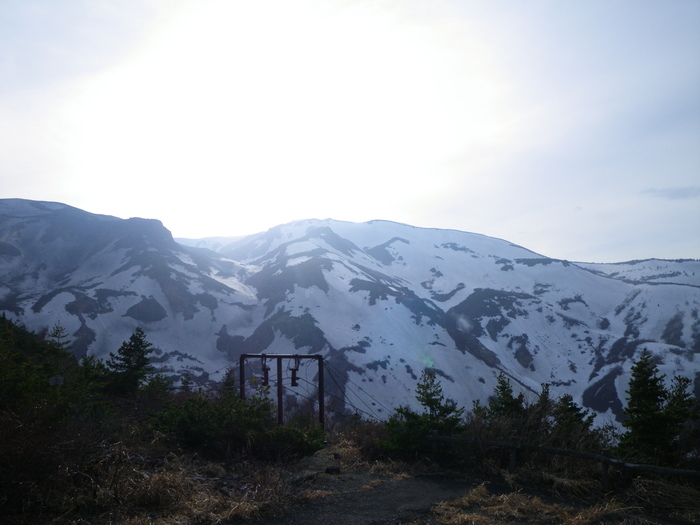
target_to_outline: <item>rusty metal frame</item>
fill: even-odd
[[[241,354],[239,358],[239,381],[240,395],[241,399],[245,399],[245,359],[260,359],[264,362],[269,359],[276,359],[277,389],[277,418],[279,426],[283,424],[283,403],[282,360],[287,359],[295,360],[297,364],[303,359],[312,359],[318,361],[318,392],[319,414],[319,423],[322,430],[325,428],[325,415],[324,382],[323,356],[315,354],[263,354]]]

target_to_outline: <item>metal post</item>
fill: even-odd
[[[240,397],[243,401],[245,398],[245,373],[244,369],[245,363],[245,358],[242,354],[239,358],[239,381]]]
[[[324,380],[323,359],[321,355],[317,357],[319,368],[318,376],[319,386],[319,423],[322,431],[326,430],[325,429],[325,405],[324,384]]]
[[[278,409],[278,424],[283,426],[283,395],[282,372],[282,357],[277,357],[277,387]]]
[[[325,396],[323,358],[321,355],[280,354],[242,354],[239,356],[240,362],[239,371],[240,393],[242,399],[245,399],[245,361],[249,358],[263,359],[263,369],[265,366],[265,360],[275,358],[277,361],[277,386],[278,408],[278,423],[283,425],[283,392],[282,359],[291,359],[295,360],[295,365],[298,369],[298,362],[303,359],[316,359],[319,365],[318,380],[319,423],[323,431],[325,427]]]

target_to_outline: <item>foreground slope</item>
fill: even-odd
[[[330,378],[326,384],[331,398],[344,401],[346,408],[384,419],[395,406],[414,403],[414,386],[423,369],[430,368],[440,376],[446,394],[465,406],[492,393],[498,374],[506,373],[523,392],[539,392],[541,383],[550,383],[555,394],[570,392],[575,399],[610,419],[619,417],[632,361],[646,347],[657,356],[663,373],[687,375],[700,388],[700,261],[644,261],[614,266],[574,263],[547,258],[505,241],[465,232],[419,228],[383,221],[359,224],[328,220],[299,221],[232,242],[188,241],[217,251],[177,243],[159,221],[97,216],[58,203],[0,200],[0,310],[38,331],[59,322],[73,335],[77,354],[93,353],[103,358],[140,325],[159,349],[155,361],[164,373],[174,376],[188,369],[201,381],[216,377],[242,353],[321,353],[327,361]],[[315,371],[310,365],[300,371],[301,384],[293,390],[285,379],[289,395],[313,397]]]

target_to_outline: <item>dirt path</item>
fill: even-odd
[[[457,498],[469,492],[476,484],[436,475],[427,475],[400,478],[383,475],[374,475],[359,470],[341,473],[320,473],[302,484],[300,494],[306,498],[302,503],[289,509],[287,515],[254,521],[236,522],[245,524],[294,525],[356,525],[409,523],[421,518],[428,518],[428,510],[438,502]],[[427,524],[432,521],[420,521]]]
[[[289,481],[296,489],[300,502],[289,509],[283,516],[265,517],[258,520],[237,521],[233,523],[244,525],[372,525],[419,522],[426,525],[437,523],[429,515],[429,509],[439,502],[460,497],[468,493],[471,489],[480,484],[480,480],[462,480],[439,474],[411,475],[369,468],[365,465],[355,468],[342,465],[333,448],[327,448],[304,460]]]
[[[297,496],[298,502],[290,506],[283,515],[263,517],[257,520],[233,521],[232,525],[437,525],[436,516],[430,509],[441,502],[450,501],[465,495],[482,484],[482,480],[442,474],[431,474],[411,475],[369,468],[365,465],[355,467],[342,463],[332,448],[327,448],[301,462],[288,481]],[[691,522],[637,516],[633,517],[625,512],[608,512],[604,512],[598,516],[601,521],[583,520],[588,523],[664,525],[673,524],[686,524]],[[546,511],[539,515],[536,510],[529,520],[523,514],[518,521],[524,523],[556,523],[557,519]],[[555,507],[562,500],[554,494],[537,491],[521,490],[522,495],[537,496]],[[501,494],[506,498],[512,498],[512,491],[504,485],[486,483],[487,493]],[[505,523],[511,520],[495,520]],[[567,504],[575,504],[570,499]],[[529,511],[525,508],[520,513]]]

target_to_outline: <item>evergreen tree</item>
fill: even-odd
[[[554,406],[553,414],[558,428],[566,430],[572,430],[578,428],[586,430],[590,430],[593,424],[594,416],[574,402],[573,397],[569,394],[565,394],[557,400]]]
[[[431,424],[438,425],[440,428],[435,429],[445,432],[451,432],[458,426],[464,413],[464,408],[458,408],[455,402],[444,397],[441,384],[437,380],[434,372],[425,370],[422,375],[416,387],[416,398],[423,407]]]
[[[650,353],[645,349],[640,358],[632,368],[632,375],[627,392],[628,396],[628,404],[624,412],[627,418],[622,424],[627,430],[621,441],[622,449],[647,459],[663,460],[669,462],[677,459],[678,453],[676,446],[684,425],[689,420],[692,403],[691,395],[687,391],[691,380],[680,376],[674,377],[671,388],[667,389],[664,384],[664,375],[660,375],[657,367]]]
[[[552,430],[553,436],[553,444],[557,446],[579,450],[583,450],[590,449],[594,450],[598,447],[599,441],[597,434],[592,429],[595,416],[574,402],[573,397],[569,394],[564,394],[554,404],[553,411],[554,425]]]
[[[664,413],[668,422],[670,440],[665,450],[669,453],[666,459],[671,462],[677,460],[685,454],[697,458],[700,447],[700,434],[698,426],[700,414],[694,409],[698,400],[689,392],[692,382],[689,378],[681,376],[675,376],[669,390]]]
[[[93,355],[85,355],[81,360],[76,375],[76,379],[84,382],[85,383],[100,385],[104,383],[109,372],[103,361],[99,360]]]
[[[193,383],[191,377],[191,373],[188,371],[182,374],[181,379],[180,390],[185,393],[192,393],[192,385]]]
[[[223,395],[237,395],[236,384],[236,369],[232,366],[228,366],[225,371],[221,384],[220,388]]]
[[[68,354],[71,348],[71,344],[68,340],[68,334],[65,328],[57,322],[48,333],[46,336],[50,345],[58,351]]]
[[[106,365],[113,375],[111,386],[115,391],[123,393],[135,392],[149,373],[153,372],[153,368],[150,364],[149,354],[153,351],[153,345],[146,340],[145,334],[141,328],[137,328],[127,341],[123,342],[116,354],[111,353]]]
[[[521,425],[522,434],[526,439],[530,439],[534,442],[546,444],[551,434],[553,419],[552,414],[554,405],[554,401],[551,397],[549,384],[543,383],[541,386],[541,390],[535,403],[525,407],[522,412]]]
[[[627,390],[628,398],[628,404],[624,411],[627,418],[622,425],[629,430],[623,437],[622,447],[632,452],[639,453],[648,458],[655,457],[661,448],[668,444],[666,437],[667,421],[663,411],[664,403],[668,395],[663,382],[664,376],[660,375],[657,367],[650,353],[645,349],[640,358],[632,367],[632,376]]]
[[[488,405],[488,414],[490,418],[501,417],[508,417],[512,418],[521,415],[524,410],[524,397],[521,392],[517,397],[515,396],[509,379],[506,378],[505,374],[501,373],[497,379],[497,385],[494,391],[494,396],[490,397]]]
[[[44,365],[47,370],[51,370],[50,375],[63,377],[70,369],[75,368],[75,361],[71,353],[71,344],[69,340],[69,336],[65,328],[57,322],[44,338],[47,345],[47,351]]]
[[[535,404],[535,408],[540,412],[546,417],[550,415],[553,409],[554,403],[551,397],[550,389],[550,385],[547,383],[542,383],[541,386],[541,391]]]
[[[435,377],[434,372],[426,370],[422,375],[416,387],[416,398],[424,409],[424,413],[418,413],[406,406],[398,407],[393,415],[391,415],[385,424],[387,439],[382,445],[385,450],[391,454],[399,457],[414,458],[421,454],[427,454],[433,452],[431,444],[427,441],[427,436],[433,431],[437,431],[441,435],[447,435],[452,434],[459,429],[464,412],[464,408],[458,408],[454,401],[445,399],[441,386]]]
[[[552,398],[550,392],[550,385],[544,382],[541,386],[541,391],[536,402],[530,409],[532,416],[540,431],[541,432],[549,432],[552,421],[552,413],[555,406],[555,402]]]
[[[693,398],[691,394],[688,390],[692,383],[689,378],[682,376],[675,376],[668,392],[665,412],[671,423],[674,427],[679,427],[686,421],[693,405]]]
[[[664,376],[659,374],[659,370],[648,351],[644,350],[640,358],[632,368],[632,377],[627,392],[628,398],[625,413],[628,419],[621,424],[628,430],[622,437],[620,449],[647,460],[661,461],[665,463],[675,463],[688,454],[694,454],[698,449],[697,444],[692,444],[697,424],[697,415],[693,411],[693,407],[696,402],[688,391],[691,384],[690,378],[675,375],[669,389],[664,384]]]

